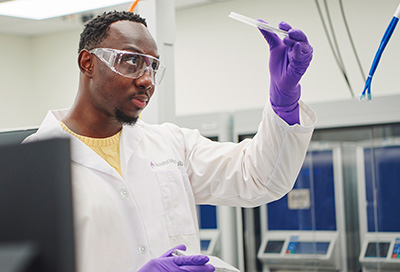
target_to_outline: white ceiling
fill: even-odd
[[[4,16],[0,16],[0,33],[23,36],[33,36],[62,31],[81,29],[86,17],[94,16],[108,10],[127,10],[130,4],[128,3],[101,9],[65,16],[42,20],[23,19],[14,17]],[[219,2],[228,1],[230,0],[175,0],[175,5],[176,9],[184,9],[204,5],[213,4]],[[14,0],[0,0],[0,2],[12,1]]]

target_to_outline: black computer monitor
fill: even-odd
[[[14,272],[11,267],[15,267],[15,271],[44,272],[75,272],[75,266],[72,198],[69,139],[53,139],[29,144],[0,146],[0,271]]]
[[[0,134],[0,146],[2,145],[19,144],[27,137],[37,131],[37,128],[30,128],[28,129],[21,129],[13,130],[1,131]]]

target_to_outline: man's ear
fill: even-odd
[[[93,67],[93,55],[89,52],[87,50],[83,49],[84,50],[81,50],[78,56],[78,64],[80,71],[84,74],[89,77],[92,77]]]

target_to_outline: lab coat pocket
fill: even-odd
[[[164,213],[168,230],[169,236],[175,236],[192,234],[196,233],[188,197],[184,184],[183,178],[179,170],[171,170],[169,171],[162,171],[156,172],[157,180],[158,180],[162,196],[164,208]]]

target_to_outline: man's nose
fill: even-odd
[[[138,86],[142,86],[146,89],[147,89],[151,86],[154,85],[153,78],[153,71],[151,68],[147,67],[144,72],[143,75],[136,79],[136,85]]]

